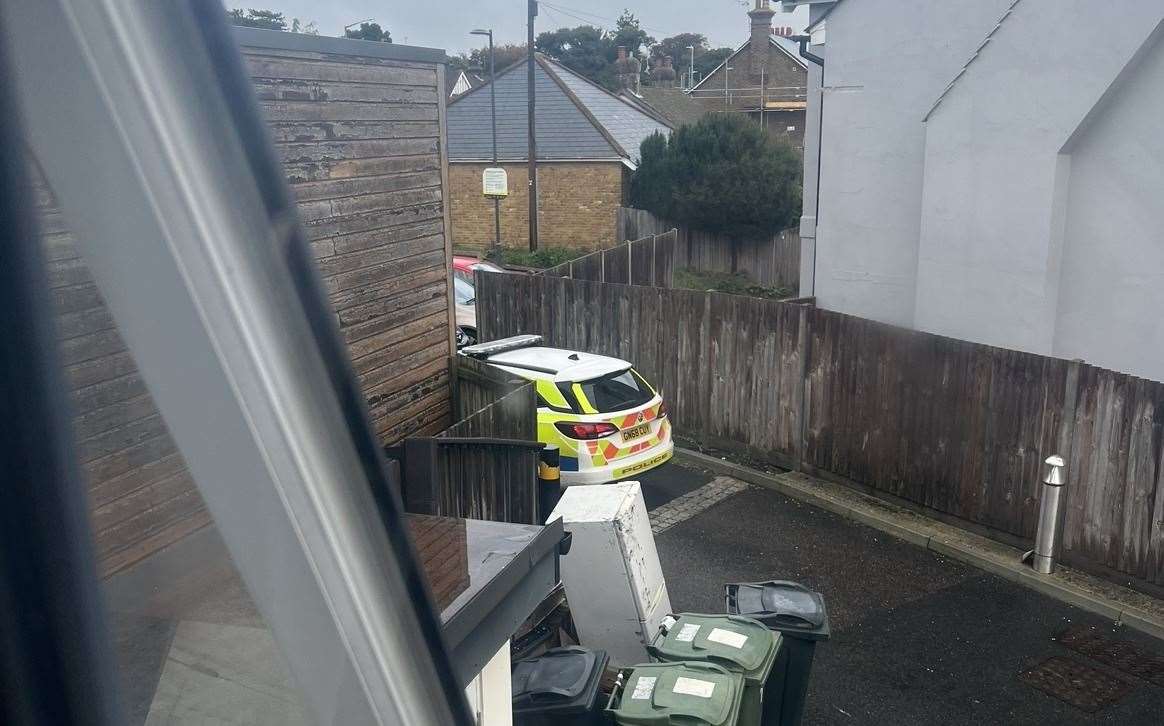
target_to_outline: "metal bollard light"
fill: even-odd
[[[1049,574],[1053,571],[1063,490],[1066,482],[1063,471],[1066,462],[1060,455],[1053,455],[1046,459],[1043,479],[1044,485],[1041,498],[1039,519],[1034,549],[1024,554],[1021,561],[1029,562],[1034,570],[1041,574]]]

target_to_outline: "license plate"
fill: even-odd
[[[644,423],[622,430],[622,439],[624,442],[644,436],[648,434],[650,430],[649,423]]]

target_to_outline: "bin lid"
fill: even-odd
[[[634,666],[621,691],[612,697],[609,712],[615,723],[626,726],[681,722],[693,726],[734,726],[738,719],[743,689],[742,676],[710,663],[690,662],[647,664]]]
[[[798,583],[789,581],[768,581],[755,583],[739,583],[725,585],[727,611],[756,619],[772,629],[806,639],[827,639],[829,635],[827,613],[823,596]]]
[[[599,682],[607,661],[606,653],[577,646],[567,646],[548,650],[539,657],[521,661],[514,664],[511,671],[512,703],[515,712],[566,712],[586,710],[591,707],[596,697]]]
[[[651,651],[658,659],[666,661],[706,661],[715,663],[742,674],[750,680],[765,679],[775,659],[781,636],[754,619],[737,615],[710,615],[687,613],[673,616],[675,620],[665,633],[661,630],[651,644]]]

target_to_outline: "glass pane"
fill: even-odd
[[[630,369],[622,372],[583,382],[579,384],[587,400],[601,413],[616,412],[644,405],[653,398],[653,394]]]

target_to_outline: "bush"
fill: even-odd
[[[740,115],[717,114],[705,117],[695,124],[679,127],[668,140],[659,133],[645,140],[640,147],[640,165],[631,180],[629,194],[631,204],[674,222],[705,231],[743,237],[762,237],[792,226],[801,213],[801,158],[790,146],[771,137],[755,123]]]
[[[488,258],[504,266],[509,265],[542,269],[551,268],[587,254],[593,250],[564,247],[548,247],[532,251],[522,248],[501,247],[489,251]]]
[[[739,273],[719,273],[702,271],[691,268],[680,268],[675,271],[674,276],[673,287],[703,291],[712,291],[730,294],[773,299],[787,299],[795,296],[794,291],[788,288],[767,286],[756,283]]]

